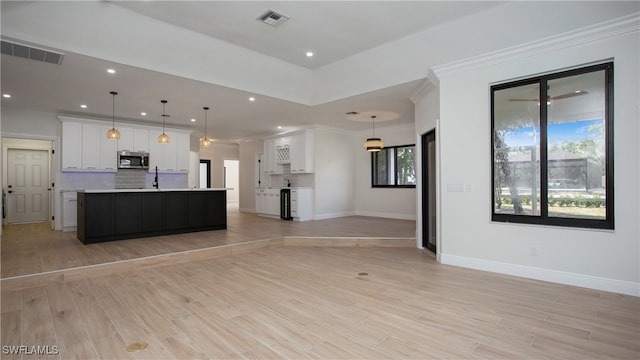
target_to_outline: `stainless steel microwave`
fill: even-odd
[[[127,169],[149,169],[149,153],[140,152],[118,151],[118,168]]]

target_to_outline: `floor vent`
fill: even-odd
[[[64,54],[48,50],[38,48],[4,40],[1,40],[1,53],[4,54],[43,62],[60,65],[63,59]]]
[[[276,27],[287,21],[290,18],[273,10],[269,10],[259,17],[257,19],[269,25]]]

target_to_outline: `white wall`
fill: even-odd
[[[371,130],[364,132],[359,132],[353,141],[352,148],[355,155],[355,181],[356,215],[416,220],[416,188],[372,188],[371,183],[371,153],[363,149],[362,145],[365,139],[371,136]],[[377,125],[375,134],[383,140],[385,146],[416,144],[416,139],[413,126],[379,127]]]
[[[209,148],[200,148],[200,159],[205,160],[211,160],[211,188],[219,188],[224,187],[224,160],[239,160],[239,148],[238,144],[223,144],[214,142]]]
[[[256,140],[254,141],[241,142],[239,145],[239,153],[240,167],[239,172],[240,176],[239,185],[239,209],[243,212],[255,212],[255,190],[257,186],[255,182],[256,177],[255,160],[256,153],[263,153],[263,140]],[[263,183],[265,180],[263,174]]]
[[[339,130],[316,128],[315,133],[315,219],[323,219],[355,215],[355,199],[354,195],[355,177],[355,156],[354,139],[353,134]]]
[[[503,54],[490,54],[485,58],[476,58],[433,69],[439,78],[440,101],[439,148],[441,195],[439,202],[441,230],[440,235],[440,255],[444,263],[635,295],[640,297],[640,224],[640,190],[639,105],[640,91],[638,15],[621,20],[620,26],[607,25],[599,29],[590,29],[581,37],[575,34],[565,37],[560,36],[514,49],[506,49]],[[615,212],[615,231],[609,231],[499,223],[490,222],[491,213],[490,84],[576,66],[614,58],[614,70]],[[416,108],[418,122],[415,128],[427,128],[434,118],[427,110],[428,99],[424,99]],[[471,192],[446,192],[446,184],[469,184]],[[537,248],[537,256],[532,256],[531,247]]]

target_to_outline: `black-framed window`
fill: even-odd
[[[576,227],[614,229],[613,162],[613,62],[595,65],[522,80],[491,86],[492,202],[492,220],[496,221]]]
[[[415,174],[415,144],[407,145],[386,147],[379,151],[371,153],[372,187],[398,187],[415,188],[416,179]]]

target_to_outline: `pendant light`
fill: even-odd
[[[114,91],[109,92],[112,96],[112,129],[111,129],[107,131],[106,136],[108,139],[112,139],[116,140],[120,138],[120,133],[115,127],[115,97],[118,93]]]
[[[375,152],[379,151],[384,147],[384,143],[383,142],[380,138],[375,137],[375,120],[376,116],[371,116],[372,120],[373,132],[373,137],[369,138],[365,141],[363,145],[366,150],[371,152]]]
[[[167,102],[167,100],[160,100],[163,105],[163,111],[162,115],[163,119],[163,130],[162,134],[158,137],[158,142],[162,144],[170,143],[169,142],[170,138],[169,137],[165,132],[165,120],[169,115],[165,115],[165,105]]]
[[[200,145],[205,148],[210,146],[212,142],[207,136],[207,113],[209,109],[209,107],[203,107],[203,108],[205,111],[205,124],[204,137],[200,139]]]

